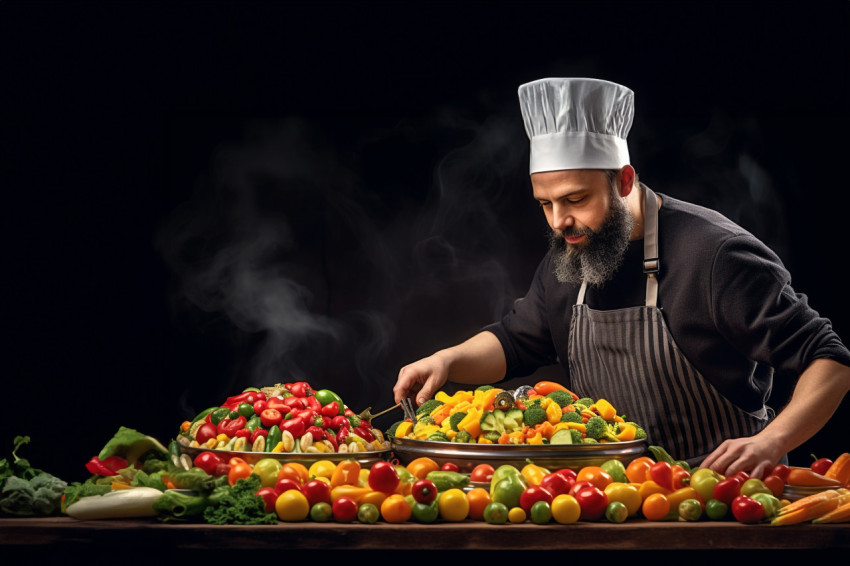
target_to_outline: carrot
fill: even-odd
[[[850,501],[840,505],[833,510],[823,515],[812,520],[812,524],[835,523],[847,522],[850,521]]]
[[[836,509],[839,505],[843,497],[837,490],[828,490],[823,492],[802,498],[784,507],[780,508],[775,518],[771,520],[771,524],[780,526],[796,524],[811,521],[828,513]]]
[[[845,452],[838,457],[824,474],[826,478],[838,480],[843,485],[850,483],[850,453]]]
[[[809,468],[793,466],[790,469],[786,484],[794,486],[832,486],[839,487],[842,485],[840,481],[836,479],[826,477],[813,471]]]

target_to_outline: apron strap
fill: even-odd
[[[657,307],[658,285],[657,275],[660,267],[660,261],[658,255],[658,210],[657,197],[653,191],[645,185],[641,185],[645,194],[644,253],[644,272],[647,276],[646,289],[646,306]],[[587,282],[583,281],[578,294],[576,304],[583,304],[587,287]]]
[[[660,266],[660,261],[658,255],[658,208],[656,194],[648,187],[643,185],[645,195],[644,254],[644,272],[647,276],[646,289],[646,306],[653,307],[657,306],[658,286],[657,276]]]

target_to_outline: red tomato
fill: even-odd
[[[343,496],[335,500],[332,505],[332,508],[334,519],[339,522],[351,522],[356,519],[358,510],[358,505],[354,500],[349,497]]]
[[[790,466],[783,464],[778,464],[769,472],[768,476],[772,475],[777,476],[783,480],[783,482],[787,482],[788,475],[790,471]]]
[[[392,463],[385,461],[381,461],[374,464],[370,469],[368,477],[368,481],[370,488],[376,491],[380,491],[386,493],[393,493],[399,484],[400,479],[397,471]]]
[[[608,502],[608,498],[604,491],[595,486],[592,485],[580,488],[574,496],[578,502],[581,509],[580,519],[590,521],[600,519],[604,515]]]
[[[302,493],[306,496],[311,507],[318,502],[324,502],[331,503],[331,490],[330,486],[327,482],[317,479],[313,479],[304,484],[301,488]]]
[[[828,469],[832,466],[833,460],[826,458],[821,458],[816,460],[810,465],[811,470],[820,475],[824,475]]]
[[[483,463],[476,466],[472,471],[470,475],[470,481],[483,483],[490,482],[495,471],[494,467],[489,464]]]
[[[268,409],[268,408],[262,412],[260,416],[261,422],[264,427],[269,428],[275,425],[278,425],[282,419],[283,415],[276,409]]]
[[[669,490],[673,490],[673,473],[671,463],[660,461],[651,466],[648,474],[650,479],[654,481],[662,487]]]
[[[275,513],[275,504],[278,497],[280,493],[276,489],[272,487],[262,487],[255,493],[264,499],[265,504],[265,508],[267,513]]]
[[[196,433],[196,441],[200,444],[205,444],[209,440],[216,437],[218,433],[216,425],[210,423],[206,423],[200,427]]]
[[[776,498],[781,498],[786,483],[780,476],[771,474],[764,478],[763,482],[771,491]]]
[[[528,513],[530,513],[531,507],[538,501],[544,501],[551,506],[553,499],[553,494],[546,489],[538,485],[539,486],[530,486],[523,491],[520,497],[520,506]]]
[[[714,485],[713,492],[713,498],[728,504],[727,505],[731,504],[732,500],[739,495],[740,488],[743,482],[736,476],[732,476],[720,481]]]
[[[438,494],[438,490],[433,481],[426,479],[420,479],[414,483],[411,489],[411,495],[417,503],[430,504],[435,500]]]
[[[540,487],[544,488],[554,496],[561,494],[568,494],[575,483],[575,472],[572,477],[566,474],[561,473],[561,471],[556,471],[547,475],[541,480]]]
[[[253,410],[256,415],[260,415],[268,406],[267,401],[263,400],[258,400],[253,403]]]
[[[440,469],[443,471],[448,471],[459,472],[459,466],[455,463],[451,462],[447,462],[442,465]]]
[[[759,501],[755,500],[748,496],[744,495],[739,495],[733,499],[731,506],[730,506],[734,517],[740,522],[745,523],[757,523],[764,519],[765,515],[765,511],[764,507]]]
[[[289,477],[282,477],[276,481],[274,488],[279,494],[281,494],[288,490],[292,489],[300,491],[302,490],[302,486],[300,483]]]
[[[568,494],[575,496],[581,489],[588,487],[596,487],[591,482],[584,480],[579,481],[575,481],[573,485]]]

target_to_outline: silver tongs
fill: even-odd
[[[404,412],[406,417],[411,420],[412,424],[416,424],[417,420],[415,406],[413,402],[410,398],[404,398],[400,403]]]

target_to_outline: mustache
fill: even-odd
[[[581,228],[577,227],[569,227],[571,228],[559,229],[553,229],[552,234],[553,238],[575,237],[585,235],[592,236],[596,233],[588,227]]]

